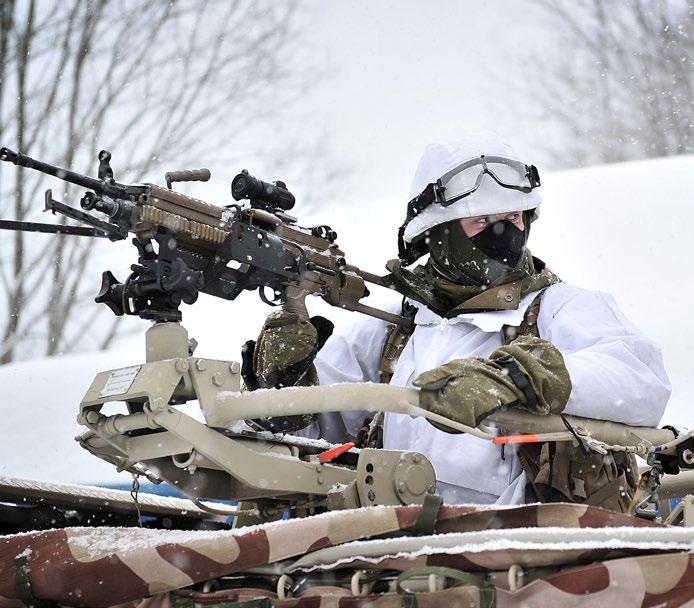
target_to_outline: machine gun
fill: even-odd
[[[132,232],[138,253],[138,263],[132,266],[130,276],[121,284],[110,271],[105,271],[96,301],[105,304],[117,315],[135,315],[158,322],[176,322],[181,320],[180,303],[193,304],[201,292],[232,301],[244,290],[259,290],[261,299],[268,304],[290,304],[295,294],[317,294],[331,305],[360,312],[395,323],[408,324],[409,319],[365,305],[361,300],[369,294],[365,282],[385,286],[382,278],[347,263],[344,253],[335,242],[337,235],[329,226],[298,227],[296,218],[287,213],[294,205],[295,199],[282,181],[268,183],[255,178],[245,170],[232,180],[232,196],[237,201],[249,200],[249,205],[234,204],[219,207],[172,190],[172,182],[206,181],[211,177],[208,169],[166,173],[167,188],[153,184],[121,184],[114,180],[108,151],[99,152],[98,179],[48,164],[6,148],[0,148],[0,160],[39,171],[90,190],[79,201],[83,211],[53,199],[51,189],[45,192],[45,210],[61,214],[88,226],[72,226],[1,220],[0,228],[107,238],[113,241],[124,240]],[[86,211],[102,212],[108,219],[102,220]]]
[[[180,303],[194,304],[200,292],[233,301],[243,290],[259,290],[263,302],[299,309],[306,294],[317,294],[331,305],[364,313],[395,323],[409,324],[412,320],[365,305],[361,300],[369,294],[365,282],[384,285],[381,278],[347,263],[343,252],[335,242],[338,235],[328,226],[300,227],[289,213],[296,201],[283,182],[266,183],[243,171],[232,180],[232,197],[249,203],[219,207],[171,190],[172,182],[209,180],[210,172],[205,169],[166,173],[167,188],[152,184],[122,184],[114,180],[108,151],[99,152],[98,179],[48,164],[5,148],[0,148],[0,160],[33,169],[90,190],[81,199],[81,210],[54,200],[50,189],[45,194],[45,209],[78,221],[86,227],[0,220],[0,228],[57,233],[122,240],[132,233],[139,260],[122,284],[110,271],[104,272],[97,302],[106,304],[116,315],[135,315],[155,322],[146,333],[146,364],[99,373],[82,401],[78,420],[90,430],[78,439],[87,450],[123,469],[157,482],[168,481],[204,508],[200,498],[253,501],[258,504],[258,518],[265,519],[285,509],[310,509],[330,503],[331,507],[422,502],[435,485],[433,466],[422,456],[386,450],[354,451],[348,445],[333,453],[322,443],[301,442],[267,434],[235,433],[227,427],[201,423],[174,407],[196,399],[205,412],[213,408],[217,394],[240,393],[241,366],[237,363],[193,357],[194,347],[181,323]],[[100,411],[107,402],[123,403],[124,413],[107,416]],[[104,221],[89,211],[105,214]]]

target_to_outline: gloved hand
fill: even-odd
[[[508,345],[495,350],[488,359],[482,358],[457,359],[437,368],[423,373],[414,381],[414,385],[420,388],[420,405],[424,408],[471,427],[475,427],[490,414],[504,406],[518,407],[537,414],[561,413],[566,405],[571,391],[571,381],[562,356],[556,347],[549,342],[532,336],[521,336]]]
[[[250,341],[244,345],[242,375],[248,390],[254,390],[260,388],[280,388],[290,386],[308,386],[318,384],[318,377],[313,362],[317,353],[331,334],[333,329],[333,323],[319,315],[308,320],[307,316],[286,310],[280,310],[271,313],[267,318],[256,342]],[[252,421],[255,425],[273,432],[288,432],[304,428],[312,423],[318,417],[311,414],[257,419]]]
[[[317,376],[313,363],[315,356],[332,332],[333,326],[330,321],[322,317],[314,317],[310,319],[302,319],[298,314],[284,310],[280,310],[270,314],[264,324],[255,346],[253,356],[253,368],[259,388],[280,388],[288,386],[304,386],[317,384]]]

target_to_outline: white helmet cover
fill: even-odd
[[[432,227],[456,219],[501,213],[534,209],[537,217],[541,200],[539,188],[534,188],[531,192],[527,193],[502,187],[490,176],[485,174],[478,189],[469,195],[446,207],[438,203],[431,204],[423,210],[407,224],[403,237],[408,244]],[[425,148],[416,170],[410,193],[410,200],[422,193],[429,184],[434,183],[448,171],[460,163],[482,156],[501,156],[526,163],[510,145],[493,132],[468,133],[459,140],[442,143],[432,143]]]

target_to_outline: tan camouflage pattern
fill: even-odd
[[[133,528],[74,528],[36,532],[0,537],[0,608],[25,605],[16,600],[29,592],[34,599],[59,605],[81,607],[138,606],[142,608],[193,608],[193,603],[207,605],[248,601],[259,597],[268,597],[266,606],[404,606],[402,596],[392,593],[353,598],[348,587],[306,589],[301,597],[278,601],[273,593],[251,589],[204,593],[184,589],[196,583],[301,556],[309,552],[353,541],[370,539],[413,528],[420,511],[418,506],[356,509],[226,531],[170,531]],[[504,586],[505,574],[490,561],[497,606],[569,605],[574,606],[680,606],[694,598],[694,553],[663,553],[614,558],[619,553],[600,551],[585,558],[593,563],[552,569],[514,593]],[[537,504],[517,507],[443,506],[439,512],[435,533],[533,527],[598,528],[609,527],[644,527],[660,525],[598,508],[572,504]],[[479,590],[467,584],[437,592],[416,593],[417,606],[482,606]],[[424,555],[422,566],[446,565],[468,571],[473,561],[480,562],[463,555]],[[16,589],[16,566],[22,561],[27,564],[30,588]],[[409,569],[419,563],[404,559],[398,569]]]
[[[292,378],[291,385],[302,386],[318,385],[318,378],[316,369],[312,362],[317,352],[318,334],[316,328],[309,320],[301,318],[299,314],[284,309],[270,313],[265,322],[257,340],[253,356],[253,368],[259,388],[279,388],[283,385],[279,376],[289,368],[300,366],[306,361],[305,370],[298,378]],[[318,414],[293,415],[274,419],[274,428],[266,426],[262,421],[258,421],[261,427],[283,432],[291,432],[305,428],[317,420]],[[280,381],[279,387],[274,383]]]
[[[562,413],[571,392],[571,381],[561,353],[554,345],[547,341],[533,336],[520,336],[510,344],[498,348],[487,358],[475,358],[455,359],[441,366],[423,373],[414,380],[413,384],[420,388],[420,404],[423,408],[474,428],[488,415],[503,405],[512,405],[542,415]],[[517,365],[520,372],[530,381],[536,400],[534,404],[529,403],[525,393],[515,382],[508,370],[496,362],[505,357],[511,357]]]
[[[267,318],[259,335],[254,352],[253,366],[260,388],[276,388],[274,383],[270,381],[270,375],[280,372],[314,355],[318,339],[318,334],[316,329],[310,321],[302,319],[297,314],[283,310],[271,312]],[[304,381],[303,376],[297,385],[303,385],[312,384]]]

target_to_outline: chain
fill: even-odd
[[[139,474],[132,474],[133,479],[130,494],[134,502],[135,507],[137,512],[137,516],[138,526],[142,527],[141,513],[141,509],[140,504],[138,499],[138,495],[140,487],[139,478]]]
[[[572,431],[575,437],[581,441],[591,450],[600,454],[606,454],[611,451],[616,452],[623,452],[637,455],[645,459],[652,452],[653,446],[651,443],[643,439],[635,445],[626,446],[618,444],[612,445],[606,443],[592,437],[588,431],[580,427],[574,427]]]

